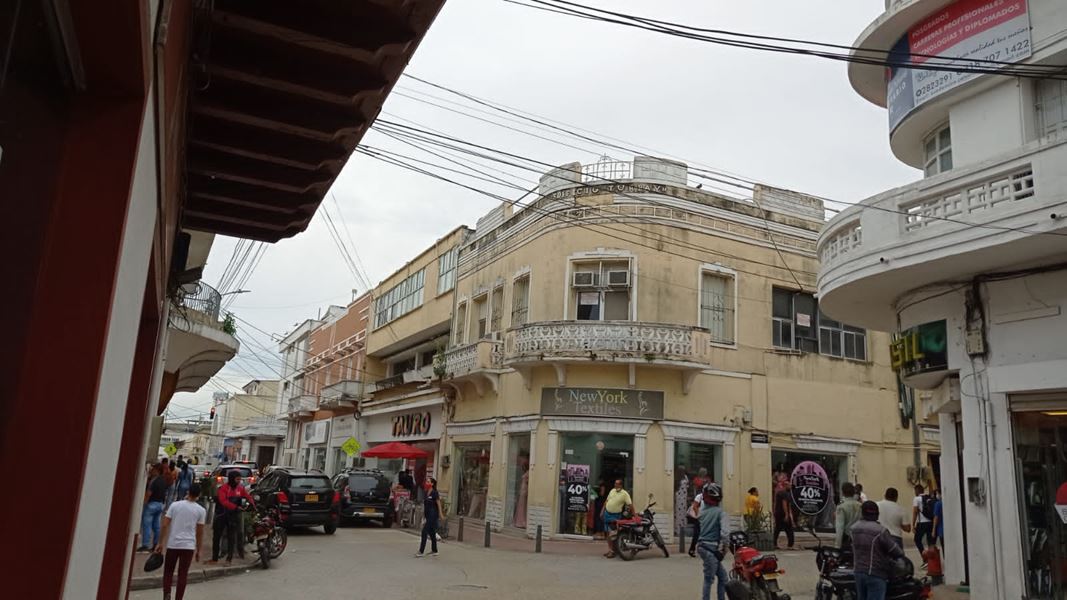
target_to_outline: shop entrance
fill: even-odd
[[[1023,530],[1023,551],[1028,597],[1034,600],[1067,600],[1067,534],[1064,517],[1067,513],[1067,410],[1046,410],[1048,411],[1016,412],[1013,416],[1013,431],[1015,446],[1016,474],[1020,496],[1020,514]]]
[[[830,500],[824,510],[817,515],[811,516],[801,514],[796,507],[792,505],[795,521],[799,527],[805,529],[813,525],[819,531],[833,531],[835,508],[840,498],[840,485],[848,480],[848,456],[823,453],[810,453],[787,450],[772,450],[772,489],[775,494],[782,489],[783,483],[788,481],[794,468],[802,462],[811,461],[820,465],[830,479],[831,489]]]
[[[529,488],[529,469],[531,433],[509,435],[508,440],[508,469],[505,524],[521,529],[525,529],[527,524],[527,512]]]
[[[489,473],[490,443],[456,444],[456,455],[458,455],[458,468],[456,469],[458,500],[455,515],[478,519],[484,519],[485,515]]]
[[[604,499],[616,479],[622,479],[624,489],[633,494],[633,436],[590,433],[565,433],[560,435],[561,447],[558,499],[558,531],[565,534],[589,536],[602,529],[600,514]],[[588,499],[586,511],[567,510],[568,465],[588,468]]]

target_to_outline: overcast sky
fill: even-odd
[[[659,152],[770,184],[851,203],[921,177],[919,172],[898,162],[889,152],[886,112],[861,99],[848,84],[845,64],[821,59],[724,47],[537,11],[496,0],[447,0],[406,72],[476,96]],[[276,347],[261,330],[280,335],[332,303],[344,304],[365,287],[354,279],[329,235],[321,209],[305,233],[270,246],[243,288],[251,291],[231,298],[243,348],[214,381],[195,394],[175,394],[170,415],[183,417],[206,411],[213,391],[238,388],[253,377],[276,378],[277,358],[257,346]],[[460,223],[474,226],[476,219],[499,203],[488,197],[354,153],[338,179],[324,205],[347,230],[373,285]],[[704,27],[849,44],[884,10],[884,0],[658,0],[588,0],[592,4],[630,13]],[[623,152],[569,139],[583,151],[502,128],[399,95],[463,100],[403,77],[385,105],[382,119],[414,121],[421,127],[557,165],[573,161],[592,162],[605,153],[619,159],[632,158]],[[237,239],[217,237],[205,271],[205,281],[215,286],[230,259]],[[364,137],[364,144],[439,162],[373,130]],[[504,194],[503,188],[465,180],[488,190]],[[489,116],[453,105],[446,105],[484,119]]]

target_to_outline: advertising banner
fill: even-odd
[[[830,481],[824,469],[818,464],[812,461],[805,461],[798,464],[791,473],[791,492],[793,503],[802,514],[812,516],[817,515],[825,509],[831,497]]]
[[[587,512],[589,509],[589,489],[590,465],[568,464],[566,468],[566,512]]]
[[[545,415],[570,415],[579,416],[633,418],[659,420],[664,418],[664,393],[659,391],[595,388],[570,388],[542,387],[541,412]]]
[[[904,61],[921,64],[917,68],[893,67],[888,71],[887,102],[890,131],[894,130],[906,116],[919,106],[968,81],[979,74],[922,69],[921,63],[948,67],[997,68],[997,64],[980,61],[1018,62],[1029,57],[1032,51],[1027,0],[959,0],[917,22],[891,49],[888,62]]]

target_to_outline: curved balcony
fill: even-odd
[[[239,344],[226,323],[220,320],[221,295],[212,287],[202,282],[195,282],[181,286],[171,304],[164,371],[174,378],[174,391],[195,392],[220,370],[238,352]]]
[[[311,417],[318,408],[318,401],[316,397],[311,395],[302,395],[290,399],[288,402],[288,417],[291,419],[302,417]]]
[[[502,342],[488,339],[484,339],[473,343],[451,349],[444,353],[434,367],[444,383],[450,383],[453,387],[462,382],[469,382],[475,385],[479,395],[483,395],[489,385],[494,391],[498,390],[499,373],[505,370],[503,364]]]
[[[630,384],[634,384],[635,370],[638,365],[678,370],[683,374],[683,391],[687,393],[695,375],[710,367],[710,333],[702,328],[680,325],[623,321],[552,321],[528,324],[508,331],[505,338],[503,364],[521,372],[529,385],[529,371],[536,365],[549,364],[554,366],[560,386],[566,385],[566,365],[596,362],[625,364],[630,367]]]
[[[1067,247],[1067,188],[1062,169],[1067,162],[1067,140],[1058,142],[1036,142],[986,162],[938,175],[883,193],[841,212],[827,225],[819,239],[820,272],[818,282],[821,309],[837,320],[889,332],[897,327],[894,302],[908,292],[933,283],[966,280],[978,274],[1061,261]]]

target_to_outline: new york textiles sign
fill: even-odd
[[[652,391],[627,389],[546,387],[542,389],[541,404],[541,413],[545,415],[557,415],[646,419],[663,420],[664,394],[660,391]]]
[[[1032,51],[1027,0],[959,0],[917,22],[893,47],[889,56],[890,64],[902,62],[918,63],[917,68],[891,67],[888,72],[887,97],[890,131],[894,130],[904,118],[919,106],[972,79],[979,74],[923,69],[922,64],[959,68],[998,68],[994,62],[1015,63],[1029,57]]]

